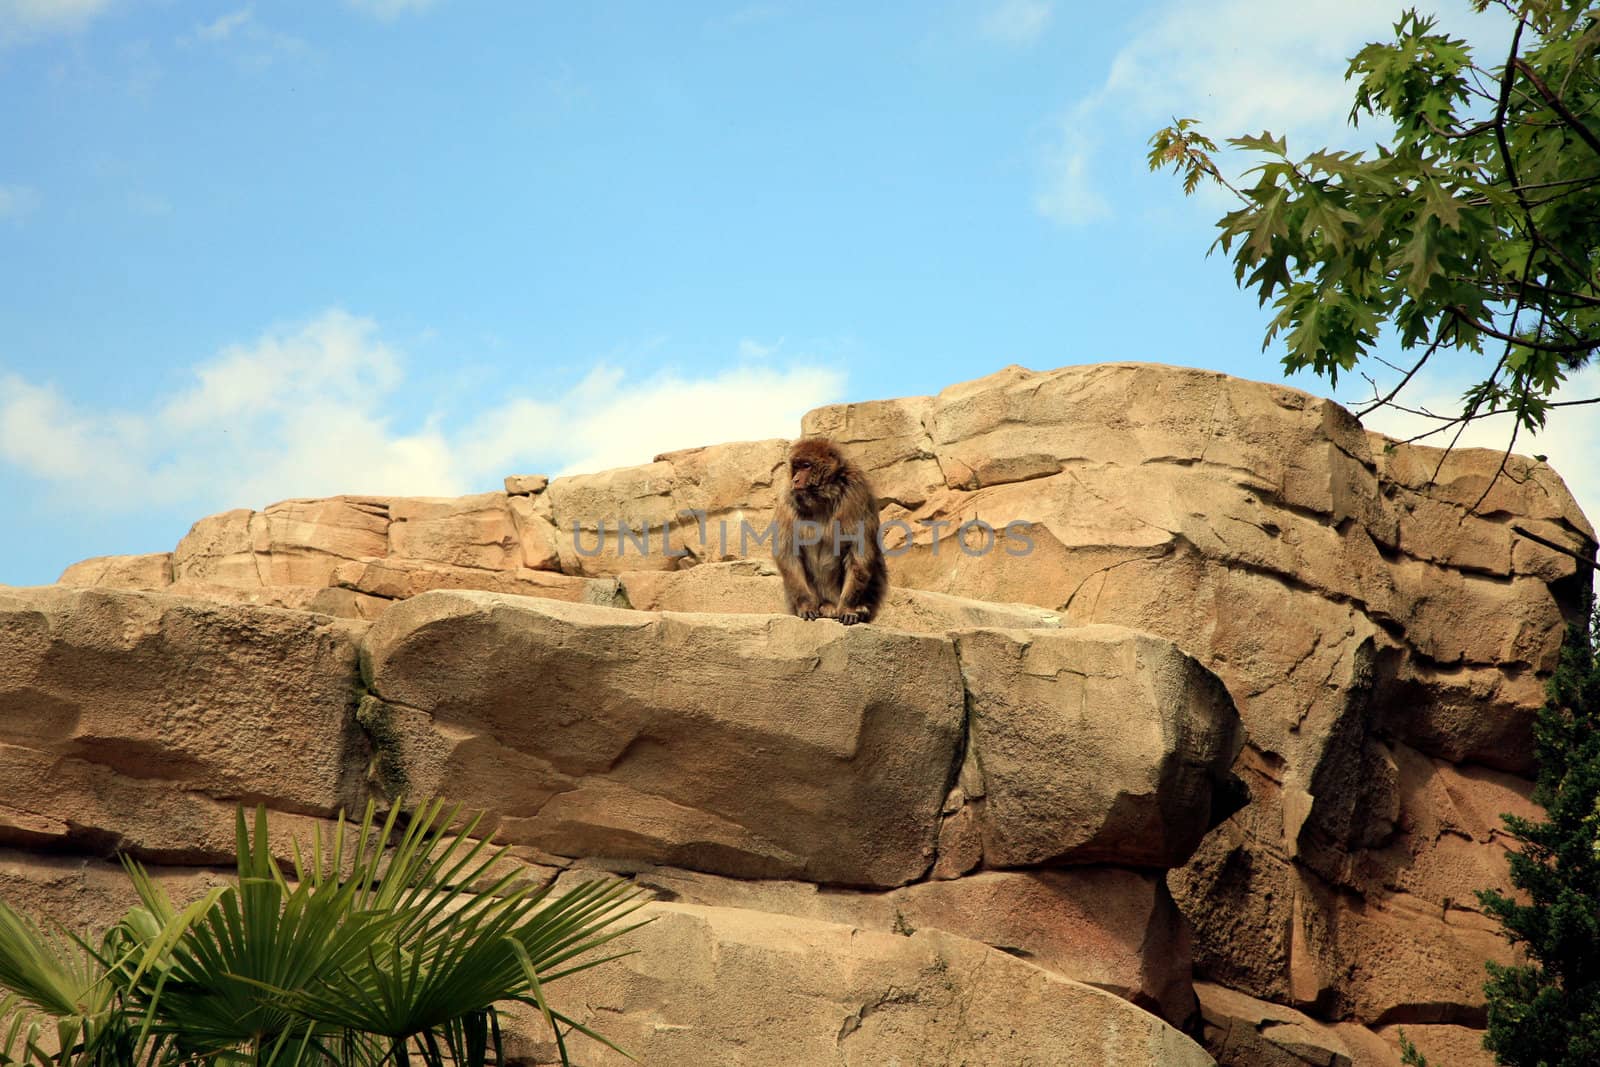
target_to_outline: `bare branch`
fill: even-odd
[[[1412,408],[1391,402],[1385,406],[1392,410],[1440,421],[1442,425],[1410,438],[1405,439],[1404,443],[1414,443],[1444,431],[1460,422],[1477,421],[1515,412],[1515,407],[1498,408],[1492,411],[1475,413],[1471,416],[1455,415],[1443,415],[1419,408]],[[1550,402],[1544,405],[1548,408],[1561,408],[1600,404],[1600,396],[1570,401]]]
[[[1444,450],[1433,474],[1429,480],[1430,484],[1436,480],[1445,462],[1469,423],[1476,418],[1478,409],[1482,402],[1482,398],[1495,383],[1510,353],[1510,347],[1508,343],[1506,350],[1499,359],[1486,380],[1484,391],[1459,418],[1459,426],[1451,442]]]
[[[1596,565],[1596,561],[1593,555],[1593,543],[1589,542],[1591,554],[1586,556],[1572,549],[1544,537],[1523,527],[1519,524],[1513,523],[1510,528],[1516,533],[1535,543],[1552,550],[1572,557],[1592,570]]]
[[[1459,423],[1463,424],[1473,420],[1460,416],[1453,417],[1435,416],[1429,416],[1446,419],[1442,425],[1402,440],[1401,444],[1412,444],[1422,442],[1428,438],[1445,431]]]
[[[1400,382],[1385,396],[1355,414],[1359,418],[1390,402],[1411,380],[1438,348],[1443,339],[1444,331],[1442,324],[1437,331],[1435,340],[1429,346],[1422,356],[1410,370],[1406,372]]]
[[[1464,520],[1466,514],[1476,513],[1477,509],[1487,498],[1500,477],[1505,473],[1507,463],[1511,455],[1522,425],[1522,411],[1519,406],[1519,418],[1514,426],[1505,450],[1502,455],[1495,474],[1491,477],[1483,492],[1480,496],[1461,518]]]

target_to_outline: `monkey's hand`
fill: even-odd
[[[858,608],[852,608],[829,603],[822,606],[822,617],[836,620],[847,626],[867,621],[868,617],[865,612]]]
[[[806,599],[795,602],[794,614],[803,620],[812,621],[824,616],[826,612],[826,606],[819,605],[815,600]]]

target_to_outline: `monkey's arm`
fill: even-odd
[[[841,561],[845,572],[837,608],[829,614],[846,625],[871,621],[883,593],[885,564],[878,545],[879,529],[876,501],[864,491],[856,490],[841,505],[842,518],[847,514],[857,523],[862,536],[849,541],[849,548]]]
[[[780,513],[776,529],[773,549],[775,562],[783,582],[786,603],[791,613],[808,620],[819,618],[820,602],[813,589],[798,554],[793,521],[788,516]]]
[[[871,581],[871,567],[867,560],[852,552],[845,562],[845,576],[837,608],[828,614],[847,625],[870,621],[872,614],[871,606],[865,603],[867,591]]]

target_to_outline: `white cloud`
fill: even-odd
[[[839,398],[844,376],[798,358],[791,367],[743,366],[698,378],[667,372],[641,378],[601,365],[565,393],[504,397],[453,431],[438,416],[415,426],[398,426],[390,413],[405,394],[404,360],[380,339],[374,322],[334,310],[301,325],[270,330],[249,344],[233,345],[194,368],[190,385],[143,410],[109,412],[80,408],[55,388],[12,376],[0,377],[0,460],[52,486],[65,500],[117,510],[183,507],[201,513],[237,506],[261,506],[283,498],[339,494],[454,495],[494,487],[505,474],[538,470],[565,473],[644,463],[660,452],[722,441],[794,435],[805,410]]]
[[[742,338],[738,345],[738,354],[741,359],[757,360],[764,360],[776,354],[782,348],[784,341],[783,337],[772,343],[766,343],[750,338]]]
[[[1397,10],[1392,0],[1304,0],[1291,6],[1272,0],[1226,0],[1207,2],[1180,0],[1142,23],[1142,31],[1114,57],[1100,96],[1115,99],[1117,107],[1144,116],[1199,115],[1212,130],[1236,133],[1313,127],[1324,131],[1335,130],[1348,114],[1351,95],[1343,77],[1349,59],[1365,42],[1386,37]]]
[[[1523,455],[1545,454],[1551,466],[1559,473],[1592,524],[1600,525],[1600,466],[1594,459],[1600,456],[1600,405],[1550,409],[1544,429],[1538,435],[1519,434],[1513,449]],[[1461,411],[1462,394],[1469,381],[1458,376],[1429,375],[1426,369],[1409,384],[1396,400],[1407,407],[1442,414]],[[1505,414],[1474,421],[1463,432],[1457,447],[1485,448],[1503,452],[1510,440],[1513,416]],[[1362,419],[1371,428],[1404,440],[1439,426],[1438,420],[1385,408]],[[1570,401],[1600,396],[1600,363],[1594,363],[1571,375],[1553,399]],[[1455,428],[1420,442],[1437,447],[1447,446]],[[1346,403],[1353,411],[1362,407],[1360,403]]]
[[[1053,11],[1053,4],[1047,0],[1000,0],[986,11],[979,24],[984,38],[1007,45],[1018,46],[1030,45],[1040,38],[1049,24]]]
[[[0,220],[18,220],[31,213],[37,208],[39,200],[38,194],[31,187],[19,185],[0,185]]]
[[[544,462],[555,475],[589,472],[645,463],[664,452],[721,442],[795,436],[804,412],[839,398],[845,381],[842,372],[814,367],[804,358],[790,368],[740,366],[709,377],[689,378],[669,371],[632,382],[622,370],[602,363],[562,396],[550,401],[516,397],[483,414],[453,445],[460,469],[477,473],[479,483]]]
[[[125,458],[122,435],[102,425],[88,413],[76,409],[51,386],[35,386],[12,374],[0,378],[0,458],[49,481],[86,481],[106,473],[114,482],[129,475],[127,467],[118,468]]]
[[[357,318],[340,311],[329,311],[298,330],[271,332],[250,345],[230,345],[214,360],[195,369],[198,383],[168,403],[160,416],[184,432],[220,420],[229,422],[241,416],[298,411],[319,401],[350,409],[360,408],[366,398],[384,395],[392,390],[401,378],[397,354],[373,337],[377,326],[370,320]]]
[[[1084,222],[1096,216],[1055,209],[1052,205],[1103,202],[1102,188],[1121,180],[1123,171],[1104,173],[1109,165],[1142,167],[1147,137],[1176,118],[1196,118],[1215,141],[1266,129],[1288,137],[1291,154],[1322,146],[1367,147],[1383,132],[1368,117],[1358,130],[1347,125],[1354,87],[1344,80],[1349,58],[1369,41],[1388,40],[1401,7],[1392,0],[1305,0],[1291,5],[1275,0],[1173,0],[1139,18],[1137,33],[1113,56],[1101,87],[1065,108],[1058,135],[1049,145],[1038,208],[1046,216],[1063,223]],[[1470,40],[1482,62],[1491,65],[1504,55],[1510,22],[1503,15],[1474,13],[1466,0],[1438,0],[1440,29]],[[1084,147],[1096,135],[1115,148],[1115,159],[1103,158]]]
[[[845,377],[835,370],[813,368],[803,359],[790,369],[739,368],[706,379],[687,379],[670,374],[631,384],[624,383],[620,371],[598,368],[574,392],[580,409],[564,425],[561,452],[570,458],[561,473],[596,470],[639,463],[662,452],[722,441],[788,437],[797,434],[801,416],[812,408],[839,398]]]
[[[346,0],[349,6],[385,21],[392,20],[409,13],[420,13],[434,6],[437,0]]]
[[[177,43],[182,47],[209,46],[227,49],[240,65],[248,69],[259,70],[269,67],[279,58],[304,51],[306,43],[293,35],[274,30],[255,17],[254,5],[248,5],[195,27],[192,31],[177,38]]]
[[[247,6],[238,10],[221,16],[209,23],[196,27],[193,36],[197,39],[205,41],[219,41],[227,39],[238,29],[253,18],[253,7]]]
[[[1035,195],[1035,208],[1048,219],[1067,225],[1087,224],[1110,216],[1110,206],[1089,178],[1089,170],[1097,142],[1082,115],[1075,112],[1062,119],[1055,136],[1046,149],[1046,177]]]
[[[109,8],[111,0],[0,0],[0,44],[28,41],[53,34],[80,32],[96,17]]]

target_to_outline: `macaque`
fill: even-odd
[[[779,494],[773,553],[783,581],[788,611],[804,619],[833,618],[845,625],[870,622],[877,614],[888,588],[887,570],[879,542],[878,502],[862,471],[825,438],[803,438],[792,445],[787,463],[788,483]]]

